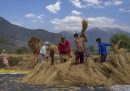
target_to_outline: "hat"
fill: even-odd
[[[49,45],[49,42],[47,41],[43,44],[48,45]]]

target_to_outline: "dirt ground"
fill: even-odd
[[[53,87],[48,87],[41,85],[31,85],[23,84],[19,83],[19,78],[23,77],[25,75],[23,74],[0,74],[0,91],[111,91],[106,87],[103,88],[99,87],[94,87],[96,88],[89,87],[91,88],[85,87],[59,87],[51,86]]]

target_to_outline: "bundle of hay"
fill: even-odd
[[[35,56],[36,55],[38,54],[41,47],[40,40],[40,39],[36,37],[32,37],[28,42],[28,45],[31,50]]]
[[[82,31],[80,32],[85,33],[86,30],[88,26],[88,22],[84,19],[82,21]]]
[[[82,21],[82,28],[81,32],[80,37],[82,37],[86,38],[85,32],[88,26],[88,22],[84,19]]]

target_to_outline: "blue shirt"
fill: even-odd
[[[99,54],[107,54],[107,51],[106,46],[113,46],[110,44],[101,42],[98,44],[99,50]]]

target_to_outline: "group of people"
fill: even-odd
[[[74,35],[74,41],[76,45],[75,60],[75,64],[79,64],[79,63],[81,64],[85,62],[84,60],[86,60],[85,57],[86,55],[87,57],[86,51],[87,51],[85,46],[85,42],[87,42],[87,38],[86,37],[82,37],[78,35],[80,34],[76,33]],[[63,63],[70,59],[71,57],[72,59],[72,53],[71,48],[70,41],[64,38],[66,37],[62,36],[61,35],[61,39],[57,47],[58,47],[59,55],[59,56],[61,63]],[[52,66],[54,63],[54,59],[55,49],[52,47],[51,46],[49,43],[50,42],[45,42],[41,48],[39,52],[38,56],[36,60],[36,63],[40,63],[42,60],[46,60],[46,59],[50,58],[51,64]],[[107,55],[107,51],[106,46],[112,46],[111,44],[107,43],[103,43],[101,40],[101,38],[97,38],[96,40],[98,44],[99,51],[98,53],[100,56],[100,63],[104,63],[106,61]],[[1,56],[3,64],[4,64],[6,68],[9,68],[10,67],[8,61],[8,59],[5,48],[2,52]],[[48,56],[47,49],[49,50],[49,54]]]
[[[86,51],[85,42],[87,42],[87,38],[85,37],[80,37],[77,32],[76,34],[75,32],[74,37],[74,41],[76,45],[75,61],[75,64],[79,64],[80,62],[80,64],[84,63],[85,57],[87,52]],[[62,36],[61,35],[61,40],[58,45],[59,56],[61,63],[63,63],[70,59],[71,57],[72,59],[72,53],[71,48],[70,41],[64,38],[66,37]],[[54,63],[54,56],[55,52],[53,47],[50,47],[52,46],[48,43],[50,42],[45,42],[43,46],[41,48],[39,52],[39,54],[36,60],[36,63],[40,63],[42,60],[50,58],[51,64],[52,66]],[[100,56],[100,63],[104,63],[106,61],[107,55],[107,51],[106,46],[112,46],[111,44],[107,43],[103,43],[101,40],[101,38],[97,38],[96,40],[98,44],[99,51],[98,53]],[[3,49],[1,56],[3,64],[4,64],[6,68],[9,68],[10,67],[8,62],[8,58],[6,52],[6,51],[7,50]],[[48,58],[47,52],[47,48],[49,51],[49,56]]]
[[[86,53],[87,53],[86,51],[85,42],[87,42],[87,38],[86,37],[82,37],[78,35],[80,34],[76,33],[74,35],[74,41],[76,45],[75,61],[75,64],[79,64],[79,63],[81,64],[85,62],[84,60],[85,60]],[[70,41],[64,38],[66,37],[62,36],[61,35],[61,39],[59,43],[58,44],[59,57],[61,62],[62,63],[66,62],[66,61],[70,59],[68,58],[72,58],[72,53],[71,48]],[[47,51],[46,51],[48,47],[49,49],[49,56],[51,57],[49,57],[51,61],[51,65],[55,64],[54,63],[54,56],[55,52],[53,47],[52,49],[49,43],[44,43],[44,44],[40,50],[38,59],[40,58],[41,60],[41,58],[43,59],[48,58]],[[97,38],[96,40],[98,44],[99,51],[98,53],[100,56],[100,63],[104,63],[106,61],[107,55],[107,51],[106,46],[112,46],[111,44],[107,43],[103,43],[101,40],[101,38]],[[40,60],[37,60],[37,61],[38,62]]]

